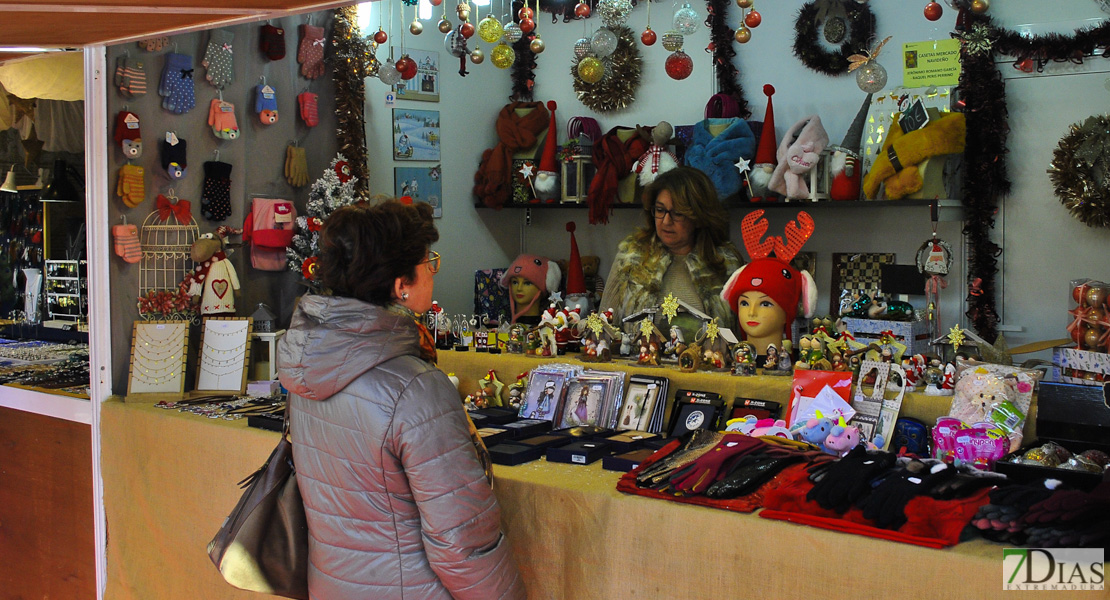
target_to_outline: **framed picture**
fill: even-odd
[[[199,392],[236,395],[245,393],[250,355],[250,336],[253,320],[249,318],[208,317],[202,323],[201,345],[199,354],[195,390]]]
[[[594,425],[598,425],[602,406],[608,394],[609,381],[603,380],[586,380],[572,379],[567,385],[563,409],[557,427],[561,428]]]
[[[393,108],[393,134],[394,158],[398,160],[409,160],[440,161],[440,111],[419,110],[404,108]]]
[[[417,75],[409,80],[401,80],[395,86],[397,100],[410,100],[430,102],[438,102],[440,97],[439,80],[439,53],[412,49],[408,49],[407,53],[417,66]]]
[[[521,406],[519,415],[524,418],[553,421],[558,412],[567,376],[566,372],[549,372],[536,369],[533,370],[528,382],[525,401]]]
[[[184,392],[189,323],[182,321],[135,321],[133,328],[132,345],[127,396],[141,394],[171,394],[182,395]]]
[[[842,293],[846,291],[849,298],[853,295],[864,294],[870,295],[881,291],[882,265],[895,264],[895,253],[832,253],[832,270],[829,314],[841,314]]]
[[[433,208],[433,214],[436,219],[442,217],[441,192],[441,166],[437,164],[432,167],[398,167],[394,168],[395,182],[395,197],[408,196],[415,201],[430,204]]]
[[[617,430],[631,430],[648,431],[660,392],[660,387],[656,382],[640,381],[634,379],[630,379],[624,403],[618,419]]]

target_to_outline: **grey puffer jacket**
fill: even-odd
[[[305,296],[299,303],[290,327],[278,347],[280,381],[290,392],[294,458],[310,531],[309,589],[314,600],[473,598],[478,599],[525,598],[523,585],[500,529],[499,508],[474,449],[458,394],[446,375],[419,357],[418,329],[410,318],[352,298]]]

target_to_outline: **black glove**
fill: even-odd
[[[906,523],[905,505],[916,496],[926,494],[935,486],[955,475],[955,469],[949,467],[943,463],[931,464],[916,459],[908,462],[904,467],[882,480],[874,489],[869,496],[864,497],[860,503],[863,516],[875,522],[879,527],[887,529],[897,529]]]
[[[927,493],[932,497],[942,500],[949,500],[959,498],[965,498],[984,488],[1006,483],[1006,477],[997,473],[982,471],[972,468],[966,470],[962,467],[957,469],[955,475],[938,483]]]
[[[857,446],[841,459],[830,464],[824,474],[807,494],[807,500],[815,501],[823,508],[842,513],[871,489],[871,482],[893,466],[896,458],[894,454],[886,452],[868,452],[861,446]]]
[[[708,488],[705,495],[711,498],[723,499],[734,498],[751,494],[789,465],[801,461],[803,457],[800,453],[795,453],[777,456],[772,454],[762,454],[745,456],[736,463],[729,474]]]

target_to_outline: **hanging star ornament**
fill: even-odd
[[[677,298],[671,294],[667,294],[661,305],[662,315],[666,317],[669,324],[676,315],[679,306]]]
[[[982,24],[974,24],[970,31],[966,31],[959,35],[961,42],[969,54],[977,56],[983,54],[990,53],[993,45],[992,32],[991,28]]]
[[[600,335],[604,327],[604,321],[598,313],[591,313],[586,320],[586,327],[595,335]]]
[[[707,324],[706,333],[706,337],[709,342],[713,343],[719,335],[719,327],[717,323],[717,318],[715,317]]]
[[[951,328],[948,338],[954,349],[964,344],[965,336],[963,331],[958,325]]]
[[[653,331],[654,327],[653,323],[650,317],[645,317],[639,324],[639,328],[641,335],[645,337],[649,337]]]

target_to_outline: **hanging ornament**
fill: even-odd
[[[734,37],[735,41],[739,43],[744,44],[750,41],[751,37],[751,30],[747,27],[745,25],[741,25],[735,32]]]
[[[823,30],[823,35],[826,42],[835,45],[842,43],[847,33],[847,26],[844,19],[840,16],[832,16],[826,19]]]
[[[443,1],[444,0],[429,0],[429,2],[433,7],[437,7],[441,5]]]
[[[461,24],[459,28],[459,33],[465,38],[463,39],[468,39],[473,36],[476,30],[475,26],[468,21]]]
[[[462,37],[457,28],[446,34],[444,44],[446,51],[453,57],[458,58],[463,56],[468,53],[466,46],[466,40]]]
[[[417,73],[417,67],[416,62],[407,55],[403,55],[397,62],[395,66],[396,70],[400,73],[402,79],[407,81],[413,79]]]
[[[931,1],[924,7],[924,15],[927,20],[932,21],[936,21],[940,19],[943,13],[943,7],[937,2]]]
[[[503,40],[508,43],[512,44],[520,40],[523,35],[521,28],[515,22],[509,21],[503,25],[504,35]]]
[[[491,50],[491,61],[495,67],[502,69],[506,69],[512,66],[515,61],[515,51],[504,40]]]
[[[753,7],[753,0],[736,0],[737,6],[743,9],[747,9]]]
[[[545,49],[545,44],[538,35],[533,38],[529,44],[529,48],[533,54],[541,54]]]
[[[520,20],[519,27],[522,33],[526,34],[532,32],[535,28],[535,21],[531,18],[524,18]]]
[[[420,35],[423,31],[423,25],[418,19],[414,19],[409,26],[409,31],[414,35]]]
[[[760,13],[753,9],[746,14],[744,18],[744,22],[746,26],[753,29],[757,27],[761,24],[762,19]]]
[[[657,34],[648,25],[642,33],[640,38],[642,43],[646,46],[651,46],[655,44],[657,40]]]
[[[520,20],[528,19],[532,19],[534,16],[534,11],[529,6],[525,5],[518,11],[517,15]]]
[[[478,34],[481,39],[488,43],[496,43],[504,34],[504,30],[502,24],[495,18],[490,14],[478,23]]]
[[[591,9],[588,3],[579,1],[574,7],[574,11],[576,18],[583,19],[588,18],[591,14]]]
[[[454,28],[450,21],[449,22],[444,15],[438,23],[437,27],[440,32],[445,34],[451,32]]]
[[[379,79],[387,85],[392,86],[401,80],[401,73],[397,70],[396,65],[391,58],[386,60],[384,64],[379,69]]]
[[[602,62],[596,58],[591,56],[586,56],[578,63],[577,70],[579,77],[585,82],[589,84],[595,84],[603,78],[605,73],[605,68]]]
[[[988,11],[990,5],[989,0],[973,0],[970,6],[971,11],[977,14],[982,14]]]
[[[621,26],[626,22],[633,8],[630,0],[601,0],[597,6],[598,13],[607,27],[614,28]]]
[[[663,34],[662,40],[662,44],[665,49],[669,51],[678,51],[683,47],[684,41],[684,36],[676,31],[670,30]]]
[[[625,25],[612,31],[618,38],[617,48],[612,54],[601,61],[604,65],[607,75],[595,84],[589,84],[580,77],[577,70],[577,62],[571,64],[570,72],[574,80],[573,89],[578,99],[586,108],[599,113],[608,113],[625,109],[635,102],[641,81],[643,61],[634,31]]]
[[[456,12],[459,19],[465,21],[469,19],[471,9],[469,3],[465,0],[459,3],[456,8]]]
[[[886,69],[876,61],[883,47],[892,37],[888,36],[870,51],[862,54],[855,54],[848,57],[849,63],[848,72],[856,71],[856,82],[860,89],[867,93],[875,93],[884,89],[888,79],[888,75]]]
[[[693,67],[693,62],[690,56],[681,50],[677,50],[670,55],[666,60],[665,65],[665,69],[668,75],[673,79],[678,80],[682,80],[686,78],[692,73]]]
[[[697,12],[692,7],[688,1],[683,6],[676,10],[673,16],[673,28],[684,35],[688,35],[692,34],[697,30],[698,20],[699,20]]]
[[[377,32],[373,34],[373,38],[376,43],[380,44],[384,44],[388,39],[388,35],[383,29],[379,28]]]
[[[484,61],[485,57],[484,52],[479,48],[475,48],[470,54],[470,58],[473,64],[480,64]]]
[[[593,53],[599,58],[604,58],[612,54],[616,49],[618,42],[618,38],[611,30],[604,28],[599,28],[591,38],[591,48]]]
[[[581,38],[575,42],[574,49],[574,54],[576,58],[581,59],[587,55],[591,50],[591,43],[589,39],[585,38]]]

